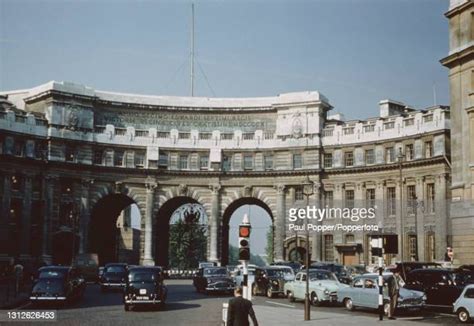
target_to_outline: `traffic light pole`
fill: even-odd
[[[245,299],[249,299],[248,290],[248,261],[243,261],[243,296]]]
[[[248,263],[250,259],[250,233],[251,227],[249,218],[246,213],[243,218],[242,222],[239,226],[239,259],[242,263],[243,267],[243,281],[242,283],[243,297],[249,300],[251,299],[251,296],[248,285]]]

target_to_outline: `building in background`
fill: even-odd
[[[449,20],[449,55],[440,61],[449,71],[451,108],[451,144],[452,178],[450,211],[452,230],[452,244],[454,252],[454,261],[460,263],[472,263],[474,259],[474,0],[451,0],[449,10],[445,15]]]

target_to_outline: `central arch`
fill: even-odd
[[[222,222],[221,245],[221,265],[223,266],[228,265],[229,261],[229,230],[230,220],[234,212],[240,207],[246,205],[254,205],[262,208],[267,213],[271,220],[273,227],[274,225],[274,218],[271,210],[266,203],[259,199],[252,197],[243,197],[233,201],[231,204],[230,203],[224,211]],[[274,230],[274,227],[271,228]]]
[[[178,196],[167,200],[159,209],[156,215],[155,232],[154,231],[155,240],[154,242],[155,246],[154,251],[155,255],[155,265],[162,266],[168,268],[169,266],[170,229],[170,221],[173,214],[180,207],[187,204],[198,204],[202,206],[196,199],[188,196]]]

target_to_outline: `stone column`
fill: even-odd
[[[209,186],[212,192],[211,207],[210,233],[210,252],[209,261],[215,262],[219,261],[218,254],[218,239],[219,217],[219,208],[220,210],[219,201],[219,192],[221,188],[221,184],[213,184]]]
[[[285,184],[279,184],[275,186],[277,191],[277,195],[276,204],[277,208],[275,228],[274,237],[274,259],[276,262],[284,260],[284,243],[286,232],[286,223],[285,219],[286,215],[285,208]]]
[[[32,178],[29,174],[24,176],[23,195],[23,204],[21,220],[21,233],[19,241],[20,241],[20,254],[22,258],[26,258],[30,256],[31,250],[31,210],[32,182]]]
[[[154,265],[155,263],[152,254],[152,245],[153,241],[152,237],[153,233],[153,215],[154,203],[155,191],[158,185],[154,182],[148,182],[145,184],[146,190],[146,200],[145,223],[145,235],[144,252],[143,265]]]
[[[0,253],[1,256],[8,255],[8,245],[9,227],[9,223],[8,219],[10,206],[11,192],[11,173],[7,173],[2,177],[4,178],[3,187],[3,201],[0,205],[0,242],[1,246]]]
[[[435,219],[436,223],[435,240],[436,260],[443,260],[446,248],[448,244],[447,241],[448,235],[450,235],[448,231],[449,226],[448,221],[448,211],[446,187],[446,182],[447,174],[442,173],[436,177],[435,186],[435,203],[433,203],[435,206],[435,212],[436,216]],[[455,251],[454,253],[454,260],[457,259]]]
[[[321,261],[322,259],[322,233],[320,232],[313,232],[312,237],[311,260],[316,261]],[[322,185],[319,183],[314,183],[314,194],[315,198],[314,200],[314,204],[316,208],[321,208],[321,191]],[[322,222],[318,220],[316,220],[315,224],[320,225],[322,224]]]
[[[52,215],[54,204],[54,191],[56,184],[57,176],[45,176],[43,179],[42,189],[43,209],[43,217],[42,240],[42,260],[47,263],[50,263],[52,259],[51,255],[52,253]]]
[[[397,180],[396,185],[396,223],[396,227],[398,238],[398,255],[397,259],[402,261],[402,256],[404,261],[409,261],[405,255],[405,234],[406,220],[404,217],[404,207],[403,202],[406,198],[404,195],[402,199],[404,183]]]
[[[90,186],[94,183],[94,179],[81,179],[81,186],[80,211],[80,228],[79,237],[80,235],[79,253],[85,253],[89,251],[88,244],[88,235],[90,219],[90,209],[89,205],[90,199],[89,200]]]
[[[421,177],[416,179],[416,196],[417,198],[415,210],[416,210],[415,216],[416,220],[417,247],[418,255],[418,261],[422,261],[422,262],[426,261],[425,248],[425,241],[426,239],[425,234],[424,208],[423,210],[424,196],[424,191],[423,193],[424,185],[424,179],[425,178]]]

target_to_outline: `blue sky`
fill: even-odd
[[[335,109],[350,118],[364,118],[378,115],[378,101],[387,98],[397,99],[418,108],[433,105],[433,84],[436,88],[438,104],[449,104],[448,74],[438,61],[448,53],[448,25],[444,13],[449,5],[447,0],[369,0],[283,1],[250,1],[195,1],[196,23],[196,95],[225,97],[270,96],[285,92],[305,90],[318,90],[328,97]],[[66,80],[85,84],[97,89],[163,95],[189,95],[190,1],[50,1],[0,0],[0,89],[5,90],[31,87],[52,80]],[[205,72],[210,88],[201,70]]]

